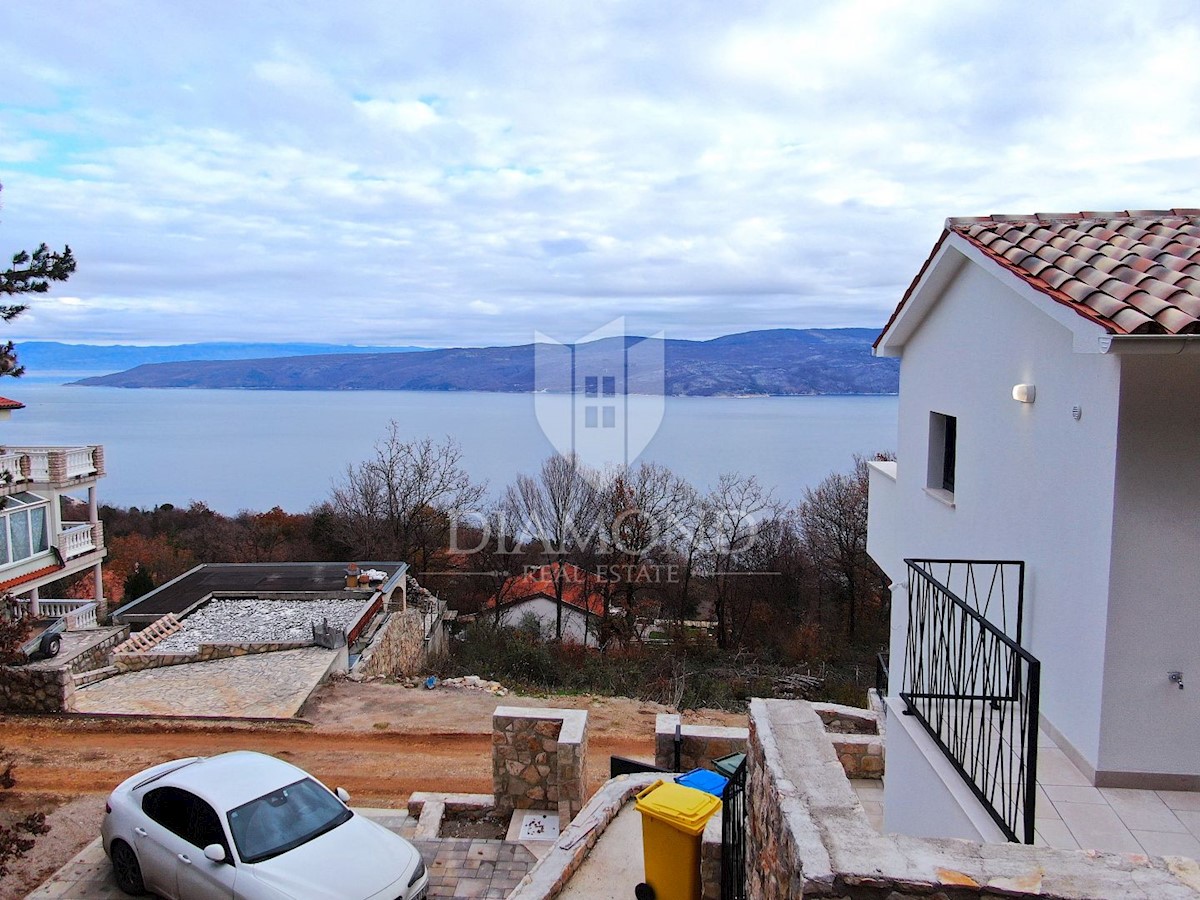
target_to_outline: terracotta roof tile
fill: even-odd
[[[605,594],[598,588],[608,580],[568,563],[562,563],[561,567],[562,577],[562,600],[564,604],[597,616],[603,616],[605,608]],[[560,563],[553,562],[529,571],[522,575],[509,578],[499,594],[499,605],[503,607],[539,597],[555,600]],[[485,608],[495,608],[498,598],[494,596],[485,603]]]
[[[1200,334],[1200,211],[1192,209],[1167,210],[1097,211],[957,218],[947,220],[947,233],[956,233],[980,248],[987,256],[1040,291],[1116,334]]]
[[[0,591],[7,591],[19,586],[30,582],[64,568],[62,564],[54,564],[33,571],[17,577],[0,582]]]
[[[12,410],[24,408],[24,404],[18,401],[2,397],[0,397],[0,410]]]

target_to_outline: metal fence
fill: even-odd
[[[744,900],[747,896],[746,861],[746,830],[747,808],[745,794],[747,759],[743,759],[729,780],[722,793],[721,900]]]
[[[1023,616],[1024,564],[1010,561],[917,560],[906,560],[908,574],[909,618],[901,696],[909,714],[916,716],[1010,840],[1033,844],[1040,662],[1020,645]],[[951,581],[969,597],[966,601],[947,585]]]

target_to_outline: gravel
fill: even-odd
[[[182,620],[183,629],[160,642],[154,649],[164,653],[185,653],[195,651],[201,642],[218,644],[303,641],[312,641],[311,625],[327,619],[330,625],[349,631],[364,604],[364,600],[329,599],[325,600],[267,600],[232,598],[213,600]]]

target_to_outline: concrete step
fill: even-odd
[[[117,667],[110,665],[80,673],[77,673],[72,676],[76,688],[82,688],[98,682],[115,675],[119,674]]]

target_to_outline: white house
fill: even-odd
[[[104,615],[104,601],[101,566],[105,553],[102,525],[98,515],[96,483],[104,474],[104,454],[101,446],[31,447],[6,445],[0,448],[0,593],[10,594],[36,614],[67,615],[69,627],[94,626],[96,614]],[[89,569],[93,572],[96,606],[78,601],[46,600],[40,597],[41,588],[57,580]],[[0,397],[0,410],[23,409],[23,404]]]
[[[907,833],[991,840],[1004,836],[1025,840],[1039,725],[1094,786],[1200,791],[1200,209],[951,219],[875,345],[877,354],[901,358],[897,462],[871,464],[868,551],[894,583],[887,726],[886,827]]]
[[[543,635],[554,635],[557,627],[559,603],[556,597],[562,596],[562,641],[593,647],[598,646],[606,596],[600,588],[603,580],[573,564],[553,562],[507,579],[500,592],[488,600],[482,615],[497,616],[504,625],[520,626],[528,615],[537,620]]]

